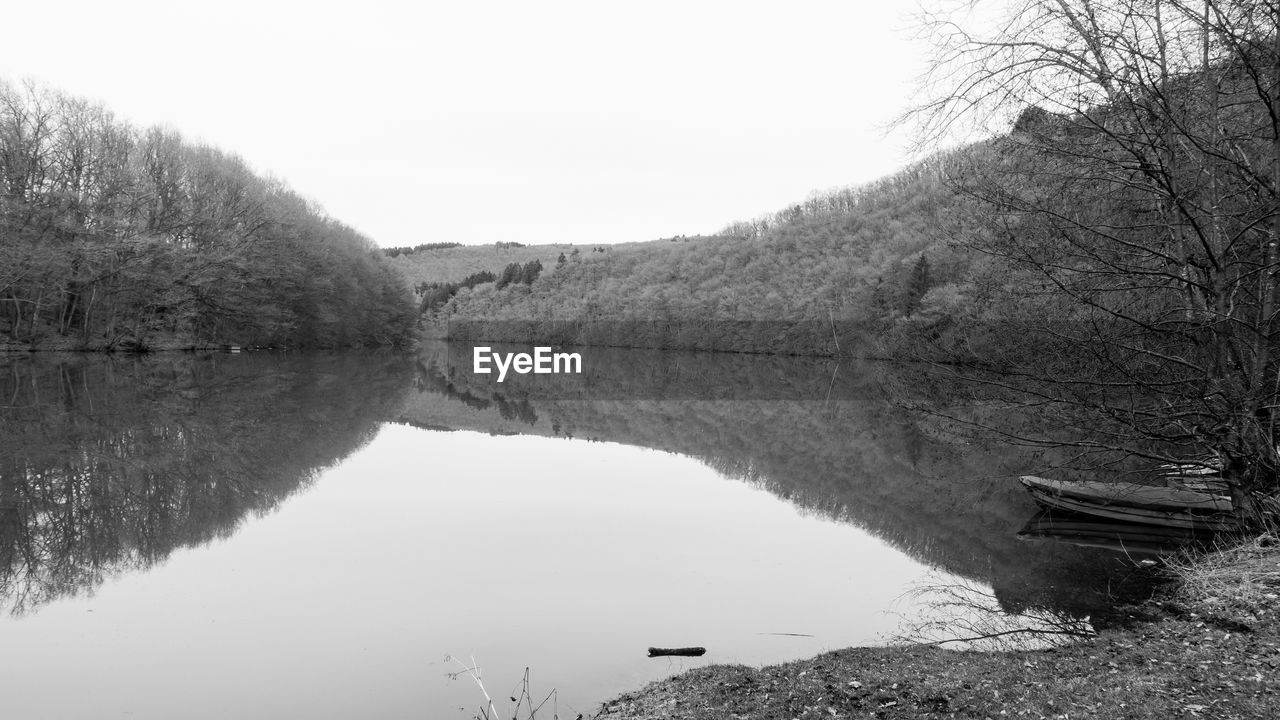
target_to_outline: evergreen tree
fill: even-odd
[[[504,269],[501,275],[496,281],[496,288],[500,290],[513,283],[517,283],[522,281],[523,269],[519,263],[509,263]]]
[[[527,263],[523,266],[519,280],[527,285],[531,285],[537,278],[540,274],[543,268],[540,260],[535,259]]]
[[[922,254],[913,267],[908,280],[904,308],[904,314],[909,316],[918,310],[922,299],[929,289],[930,285],[930,270],[928,261],[926,256]]]

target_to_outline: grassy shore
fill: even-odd
[[[850,648],[802,661],[757,669],[740,666],[713,666],[676,676],[607,702],[595,717],[612,720],[702,719],[709,720],[783,720],[793,718],[1128,718],[1138,719],[1191,718],[1280,718],[1280,542],[1273,536],[1264,536],[1233,549],[1169,564],[1176,579],[1159,598],[1132,611],[1130,621],[1090,639],[1051,650],[1004,652],[951,651],[928,647]]]

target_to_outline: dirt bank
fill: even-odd
[[[1280,549],[1274,540],[1267,539],[1178,568],[1182,579],[1160,599],[1133,611],[1130,624],[1073,645],[1051,650],[989,653],[920,647],[852,648],[793,663],[757,669],[739,666],[714,666],[685,673],[607,702],[595,717],[616,720],[848,718],[1179,718],[1280,718]]]

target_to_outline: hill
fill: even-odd
[[[817,195],[771,216],[730,225],[719,234],[689,242],[649,242],[616,247],[604,253],[584,253],[559,266],[547,265],[535,282],[501,288],[488,283],[458,290],[450,301],[430,310],[433,320],[448,324],[450,337],[519,341],[540,340],[594,344],[835,355],[857,344],[869,326],[882,329],[905,319],[936,321],[966,303],[965,287],[986,270],[984,258],[953,243],[958,224],[973,212],[972,203],[945,182],[946,167],[960,161],[955,155],[938,155],[871,185]],[[962,151],[969,156],[988,153],[988,146],[978,145]]]
[[[562,254],[567,262],[631,252],[648,246],[692,241],[700,238],[681,238],[605,245],[546,244],[527,245],[511,242],[498,242],[492,245],[472,246],[442,243],[414,248],[394,248],[387,251],[392,266],[415,288],[425,284],[458,282],[476,273],[488,272],[498,275],[511,263],[523,265],[537,260],[546,268],[556,267]]]
[[[544,265],[554,265],[560,253],[568,255],[576,250],[580,253],[594,251],[592,247],[577,248],[569,244],[527,245],[516,243],[496,243],[492,245],[427,248],[398,253],[390,259],[391,266],[406,279],[412,288],[424,284],[454,282],[478,272],[500,273],[507,264],[514,263],[523,264],[537,259]]]
[[[373,243],[279,181],[255,174],[243,159],[219,149],[190,142],[175,132],[158,128],[141,129],[117,120],[108,109],[34,84],[14,87],[0,81],[0,342],[21,348],[142,350],[229,344],[313,347],[407,344],[415,319],[409,290]]]

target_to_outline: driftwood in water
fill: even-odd
[[[707,650],[703,647],[665,648],[650,647],[648,650],[648,657],[675,656],[688,656],[695,657],[704,655]]]

